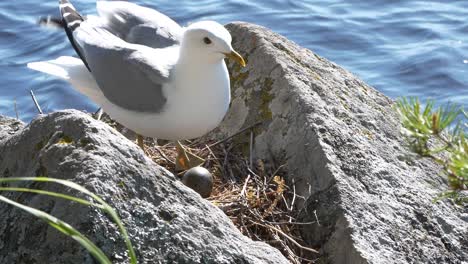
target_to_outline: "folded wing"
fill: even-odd
[[[97,1],[97,9],[100,17],[105,19],[106,26],[109,31],[124,40],[130,43],[140,44],[155,48],[163,48],[179,44],[182,34],[183,29],[174,21],[165,15],[155,10],[137,5],[129,2],[119,1]]]
[[[169,56],[174,48],[168,48],[164,50],[155,49],[141,45],[128,43],[111,33],[103,26],[96,25],[85,21],[73,33],[74,38],[88,64],[92,74],[106,98],[114,104],[127,109],[142,112],[159,112],[163,111],[166,101],[163,92],[163,86],[169,82],[172,69],[176,62],[177,56]]]

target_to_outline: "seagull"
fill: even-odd
[[[115,120],[139,134],[139,145],[143,148],[142,136],[172,140],[176,141],[178,152],[176,167],[187,169],[199,165],[203,160],[190,153],[180,144],[179,140],[196,138],[204,135],[219,125],[228,110],[230,99],[230,80],[224,58],[232,59],[245,68],[246,63],[240,54],[231,47],[232,36],[220,23],[212,21],[200,21],[183,28],[170,18],[155,10],[124,1],[97,1],[98,16],[88,15],[85,20],[68,0],[60,0],[59,4],[64,28],[70,42],[79,57],[62,56],[54,60],[28,63],[28,67],[68,81],[73,87],[96,103]]]

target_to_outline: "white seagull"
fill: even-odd
[[[60,0],[60,10],[64,27],[70,41],[80,58],[65,56],[53,60],[29,63],[27,67],[67,80],[74,88],[94,101],[115,120],[143,136],[173,140],[190,139],[202,136],[213,129],[222,121],[230,102],[230,82],[227,68],[223,59],[229,57],[245,67],[245,61],[231,46],[231,34],[221,25],[212,21],[196,22],[183,29],[171,19],[158,11],[122,1],[97,1],[98,16],[88,16],[85,20],[68,0]],[[178,166],[185,169],[189,168],[191,163],[183,147],[179,144]]]

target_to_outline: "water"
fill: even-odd
[[[192,21],[209,19],[224,23],[232,21],[246,21],[266,26],[296,42],[341,65],[392,98],[404,95],[419,96],[423,98],[432,98],[442,102],[452,101],[468,107],[468,1],[382,0],[371,1],[341,0],[301,1],[256,0],[194,1],[173,1],[139,0],[134,2],[160,10],[182,24]],[[21,119],[28,121],[36,115],[36,110],[28,92],[32,89],[45,112],[68,108],[73,108],[94,111],[96,106],[71,88],[67,83],[25,68],[25,63],[32,61],[53,59],[61,55],[75,55],[63,32],[39,27],[35,23],[41,15],[58,15],[57,0],[44,1],[34,0],[11,1],[1,0],[0,5],[0,114],[15,116],[15,109]],[[85,14],[95,12],[95,0],[74,0],[75,6]]]

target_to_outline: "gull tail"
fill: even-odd
[[[72,84],[75,89],[89,97],[91,99],[95,101],[102,97],[102,93],[98,87],[96,82],[91,74],[84,65],[83,61],[78,58],[67,56],[63,56],[53,60],[48,61],[32,62],[27,64],[28,68],[55,76],[60,78],[66,80]]]
[[[32,62],[27,64],[27,67],[34,70],[46,73],[50,75],[58,77],[65,80],[70,80],[70,72],[73,68],[84,64],[78,58],[63,56],[53,60],[48,61]]]
[[[77,12],[75,7],[71,3],[70,1],[66,0],[60,0],[59,5],[61,15],[65,31],[72,46],[83,62],[88,70],[90,71],[90,69],[83,53],[79,46],[75,40],[73,32],[79,28],[82,22],[84,22],[84,18]]]

